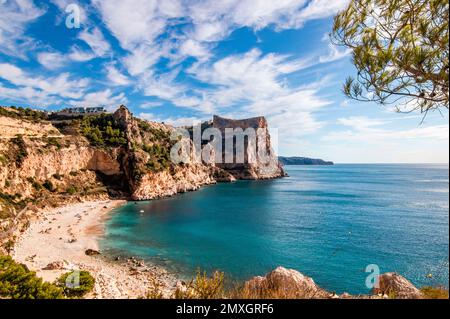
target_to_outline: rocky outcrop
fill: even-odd
[[[252,180],[263,179],[271,179],[286,176],[272,147],[268,124],[264,117],[258,117],[240,120],[236,120],[226,119],[218,116],[214,116],[212,126],[220,131],[222,135],[223,163],[216,164],[216,166],[227,171],[237,179],[248,179]],[[239,145],[236,137],[227,137],[227,129],[239,130],[242,129],[243,133],[242,140],[244,144],[242,149]],[[244,161],[238,160],[236,156],[236,150],[243,149]],[[249,134],[245,137],[247,129],[255,133],[256,138],[252,139]],[[227,143],[233,146],[232,150],[233,154],[227,154]],[[232,164],[227,161],[227,155],[233,159]]]
[[[378,288],[374,288],[373,293],[379,295],[379,294],[384,295],[390,296],[391,298],[402,299],[419,299],[423,298],[423,295],[419,289],[418,289],[409,281],[407,279],[396,273],[384,273],[378,277]]]
[[[245,282],[242,294],[242,298],[261,299],[386,299],[390,298],[401,299],[420,299],[424,298],[423,294],[413,284],[403,277],[395,273],[387,273],[379,276],[379,288],[374,288],[371,295],[363,295],[353,296],[347,293],[339,295],[328,292],[315,284],[312,278],[306,276],[295,270],[279,267],[263,277],[259,276],[253,278]]]
[[[246,298],[259,299],[320,299],[327,298],[331,295],[316,285],[312,279],[295,270],[278,267],[264,277],[255,277],[245,283],[243,293]]]
[[[131,196],[133,200],[147,200],[164,197],[172,196],[178,193],[182,193],[199,189],[201,186],[216,183],[216,179],[214,178],[210,167],[199,164],[189,164],[182,168],[176,168],[174,172],[166,171],[148,173],[143,176],[138,184],[133,188]]]

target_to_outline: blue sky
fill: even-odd
[[[149,0],[67,1],[0,0],[0,104],[30,106],[52,110],[70,106],[91,106],[104,105],[112,110],[121,104],[127,105],[135,115],[146,119],[181,125],[209,119],[215,114],[233,118],[242,118],[265,115],[277,140],[278,154],[319,157],[340,162],[376,163],[407,162],[448,162],[448,111],[430,113],[421,125],[422,114],[397,114],[389,107],[346,100],[341,91],[342,83],[347,76],[356,74],[346,49],[332,46],[327,35],[331,29],[333,16],[346,5],[347,0],[295,0],[153,1]],[[65,22],[74,10],[66,10],[70,4],[76,4],[80,14],[80,28],[69,28]]]

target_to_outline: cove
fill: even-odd
[[[368,274],[364,271],[368,265],[377,264],[382,273],[396,271],[417,285],[448,286],[448,250],[449,246],[448,193],[448,165],[363,165],[349,164],[330,166],[287,166],[288,178],[264,181],[246,181],[208,186],[194,192],[183,194],[170,198],[137,203],[131,202],[115,210],[106,224],[105,234],[100,243],[102,251],[109,256],[135,256],[165,267],[183,278],[192,278],[197,268],[208,271],[221,270],[232,280],[245,280],[257,275],[263,275],[279,266],[295,269],[311,277],[324,289],[341,293],[345,291],[353,294],[369,292],[364,283]]]

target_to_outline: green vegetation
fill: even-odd
[[[63,180],[61,179],[65,176],[63,175],[58,174],[60,173],[56,173],[52,175],[53,178],[57,180]]]
[[[36,273],[31,271],[24,265],[16,263],[10,256],[0,256],[0,297],[4,298],[19,299],[60,299],[64,297],[63,290],[56,285],[44,282],[36,276]]]
[[[163,146],[159,144],[155,144],[151,145],[145,145],[141,148],[150,155],[150,158],[146,165],[149,170],[156,172],[168,169],[171,165],[170,154],[170,148]]]
[[[447,289],[439,287],[424,287],[420,289],[421,291],[424,295],[426,299],[449,299],[449,293]]]
[[[66,296],[71,297],[81,297],[93,290],[95,284],[95,280],[93,276],[87,271],[74,271],[62,275],[57,281],[58,286],[62,288]]]
[[[35,180],[36,179],[32,177],[28,177],[27,180],[28,182],[32,184],[33,188],[37,191],[40,191],[43,187],[44,186],[40,184],[40,183]]]
[[[52,182],[50,180],[46,180],[42,185],[44,188],[51,192],[54,192],[56,189]]]
[[[48,117],[46,113],[39,111],[33,110],[29,108],[25,108],[12,106],[8,109],[4,107],[0,107],[0,116],[3,116],[18,119],[24,119],[29,120],[34,122],[38,122],[44,120],[46,120]]]
[[[27,151],[25,142],[22,135],[18,135],[14,138],[10,140],[14,146],[15,150],[15,154],[14,158],[16,165],[20,167],[24,160],[28,155],[28,151]]]
[[[0,154],[0,164],[2,165],[6,165],[8,161],[6,157],[4,155]]]
[[[124,134],[115,122],[112,115],[108,114],[103,114],[96,116],[88,116],[82,119],[80,130],[82,135],[83,135],[87,138],[92,145],[97,146],[106,146],[115,147],[119,146],[126,145],[127,141]]]
[[[174,297],[176,299],[218,299],[223,298],[225,293],[224,288],[224,273],[217,271],[213,273],[212,277],[209,278],[206,273],[198,270],[195,278],[187,285],[186,289],[176,289]]]
[[[68,174],[73,177],[78,176],[78,172],[74,171],[72,171]]]
[[[58,140],[58,139],[54,137],[51,137],[46,139],[47,144],[46,146],[47,148],[53,146],[55,146],[57,150],[59,150],[63,147],[62,146]]]
[[[26,201],[22,200],[20,194],[11,195],[2,193],[0,193],[0,220],[2,219],[6,219],[14,216],[14,212],[23,209],[26,205]]]
[[[66,191],[66,193],[70,194],[68,195],[73,195],[77,193],[77,190],[75,186],[69,186]]]
[[[399,0],[395,1],[383,0],[368,0],[364,1],[352,0],[346,9],[335,17],[332,38],[334,42],[351,50],[353,54],[353,63],[357,70],[357,79],[348,78],[344,86],[344,93],[350,98],[362,101],[374,101],[381,104],[401,103],[397,105],[397,111],[408,111],[419,110],[426,113],[430,109],[449,108],[449,1],[437,0]]]

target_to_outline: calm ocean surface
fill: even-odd
[[[137,256],[164,266],[186,278],[192,277],[198,267],[207,270],[221,269],[237,281],[257,275],[262,275],[280,265],[298,270],[311,277],[325,289],[338,292],[367,293],[365,266],[376,263],[382,272],[397,271],[418,285],[448,285],[449,265],[449,165],[366,165],[345,164],[332,166],[286,166],[290,178],[268,181],[243,181],[231,184],[221,184],[205,187],[198,191],[179,195],[174,198],[128,204],[116,210],[107,222],[105,235],[101,243],[102,249],[110,256]],[[430,272],[434,277],[426,278]]]

